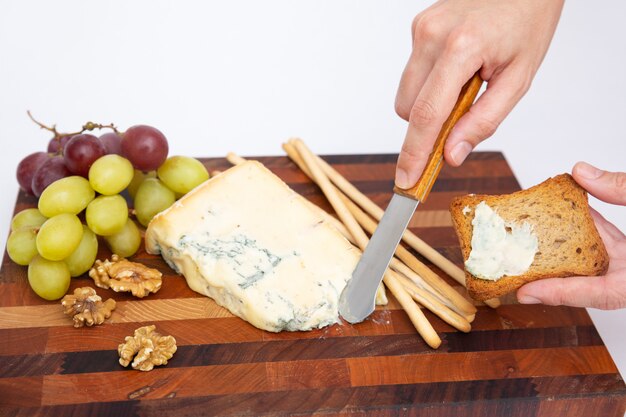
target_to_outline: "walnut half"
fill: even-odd
[[[155,293],[161,288],[162,280],[162,276],[161,272],[153,268],[149,268],[142,264],[134,262],[132,262],[115,254],[111,256],[111,261],[107,260],[103,261],[97,260],[89,272],[89,275],[98,287],[107,289],[110,288],[117,292],[129,291],[136,297],[141,298],[151,293]]]
[[[152,370],[154,366],[165,365],[177,350],[176,341],[174,337],[170,336],[163,336],[155,331],[155,325],[151,325],[136,329],[133,336],[126,336],[125,343],[118,345],[118,352],[120,357],[119,362],[122,366],[127,367],[132,359],[132,368],[143,371],[148,371]]]
[[[75,289],[73,294],[69,294],[63,297],[62,302],[64,309],[64,313],[73,317],[74,325],[77,328],[85,326],[90,326],[102,324],[104,320],[110,317],[116,306],[116,302],[112,299],[108,299],[104,303],[100,297],[92,287],[81,287]]]

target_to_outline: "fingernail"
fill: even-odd
[[[472,146],[466,141],[462,141],[453,147],[450,153],[450,155],[455,163],[458,165],[462,164],[472,150]]]
[[[585,162],[579,162],[576,167],[577,173],[583,177],[591,180],[599,178],[602,175],[603,171]]]
[[[399,188],[406,189],[410,188],[412,184],[409,183],[409,179],[408,174],[404,169],[396,169],[395,183]]]
[[[518,298],[518,302],[521,304],[540,304],[541,302],[541,300],[531,296],[523,296]]]

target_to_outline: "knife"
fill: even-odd
[[[382,218],[353,273],[352,277],[342,292],[339,304],[339,313],[347,321],[351,323],[357,323],[362,321],[374,311],[376,291],[382,280],[389,263],[412,216],[419,203],[425,201],[443,165],[443,151],[446,139],[456,123],[469,109],[473,103],[482,85],[482,80],[477,72],[463,87],[449,117],[443,124],[425,168],[418,182],[411,189],[401,189],[395,186],[393,196]]]

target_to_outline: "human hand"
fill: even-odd
[[[594,277],[583,277],[555,278],[536,281],[527,284],[518,289],[517,296],[519,302],[525,304],[542,303],[550,305],[566,305],[580,307],[590,307],[608,310],[626,307],[626,235],[619,230],[594,210],[591,211],[599,233],[607,249],[610,260],[609,268],[606,275]],[[582,162],[575,165],[572,174],[575,180],[592,195],[605,202],[626,206],[626,173],[614,173],[600,170]]]
[[[529,0],[441,0],[415,17],[412,27],[413,49],[400,81],[395,104],[397,114],[410,122],[396,168],[396,185],[401,188],[411,188],[420,177],[441,127],[450,113],[463,85],[479,70],[482,79],[488,83],[487,90],[458,122],[448,137],[444,152],[445,159],[450,165],[459,166],[477,144],[493,134],[498,126],[526,92],[548,48],[560,16],[564,0],[533,1]]]

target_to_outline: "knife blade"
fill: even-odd
[[[347,321],[351,323],[357,323],[362,321],[374,311],[376,290],[379,285],[412,216],[419,203],[425,201],[443,165],[443,151],[446,139],[456,123],[470,108],[482,85],[482,80],[477,72],[463,87],[458,99],[449,116],[443,125],[434,146],[422,175],[414,187],[405,190],[395,187],[393,196],[379,224],[365,249],[359,262],[356,267],[350,280],[342,292],[339,303],[339,313]]]

